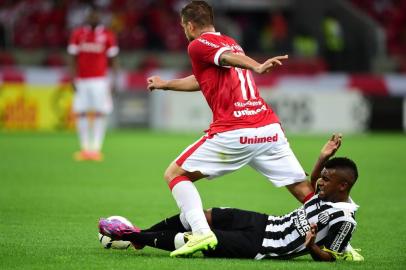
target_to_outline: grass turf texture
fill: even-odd
[[[405,213],[406,197],[405,193],[406,139],[403,134],[356,135],[345,137],[339,155],[352,157],[358,164],[361,177],[351,193],[354,199],[361,207],[357,215],[358,228],[351,242],[353,246],[362,248],[366,261],[361,263],[339,262],[331,264],[313,262],[309,255],[290,261],[265,260],[261,261],[226,259],[222,260],[198,258],[190,259],[171,259],[168,252],[147,248],[138,252],[131,250],[103,250],[97,239],[97,218],[113,215],[123,215],[139,226],[146,227],[167,216],[177,213],[177,207],[162,177],[165,168],[185,147],[197,139],[199,135],[162,134],[143,131],[123,131],[109,133],[105,146],[106,160],[100,163],[79,163],[72,160],[72,154],[78,144],[73,133],[34,134],[28,133],[0,133],[0,269],[194,269],[332,269],[405,269],[406,239]],[[249,167],[240,171],[212,181],[201,180],[197,185],[202,197],[205,207],[220,206],[230,206],[282,215],[300,205],[284,188],[277,189]],[[305,169],[309,172],[322,145],[327,140],[327,136],[289,136],[292,147]]]

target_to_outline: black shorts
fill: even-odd
[[[212,229],[218,240],[218,245],[214,250],[204,251],[204,255],[209,257],[230,258],[254,258],[261,250],[266,225],[268,219],[267,215],[254,212],[231,208],[212,208]]]

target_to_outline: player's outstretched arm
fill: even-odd
[[[316,185],[317,180],[320,178],[321,172],[324,167],[325,162],[329,160],[336,152],[340,147],[342,142],[342,135],[343,134],[339,133],[337,134],[333,134],[332,136],[323,147],[321,150],[319,157],[314,166],[311,175],[311,183],[314,188]]]
[[[191,75],[184,78],[169,80],[164,80],[160,77],[158,76],[154,76],[150,77],[147,79],[148,89],[151,91],[160,89],[162,90],[183,91],[187,92],[198,91],[200,90],[200,87],[194,75]]]
[[[259,63],[253,59],[248,56],[241,54],[237,54],[227,51],[220,56],[220,64],[223,66],[230,66],[242,68],[251,70],[257,73],[262,74],[269,72],[274,66],[278,66],[282,65],[282,60],[288,59],[288,55],[274,57],[267,60],[263,63]]]

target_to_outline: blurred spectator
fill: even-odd
[[[0,0],[0,48],[46,49],[59,50],[67,43],[69,30],[83,23],[91,7],[96,7],[101,10],[102,23],[111,27],[116,34],[121,48],[128,51],[137,50],[178,52],[183,50],[188,45],[179,26],[178,11],[189,0],[19,0]],[[329,64],[330,70],[367,71],[370,65],[361,65],[347,56],[357,51],[366,52],[359,62],[365,62],[373,57],[364,50],[370,44],[365,35],[354,35],[356,24],[350,25],[344,16],[332,17],[327,11],[334,1],[319,1],[312,7],[305,1],[292,1],[292,6],[278,10],[252,7],[248,10],[234,9],[223,6],[216,11],[216,21],[219,31],[236,38],[246,51],[257,55],[266,54],[282,54],[294,51],[296,55],[303,57],[324,57]],[[406,53],[406,0],[350,0],[354,5],[368,14],[381,24],[385,32],[388,52],[402,67]],[[305,5],[311,10],[304,17],[302,10]],[[296,24],[297,18],[301,18],[300,22]]]
[[[293,42],[294,55],[301,58],[313,58],[317,56],[318,55],[319,47],[318,43],[317,43],[316,39],[309,35],[298,35],[294,37]]]
[[[3,23],[0,23],[0,49],[4,49],[6,46],[6,31],[5,27]]]
[[[280,13],[275,13],[270,15],[267,23],[262,31],[261,36],[261,40],[262,48],[267,51],[270,51],[276,54],[286,54],[289,50],[289,45],[290,41],[289,38],[289,34],[288,23],[285,16]]]
[[[68,29],[72,29],[81,25],[85,22],[86,17],[89,12],[91,8],[91,4],[90,1],[82,0],[74,0],[70,2],[67,12],[66,20]]]
[[[332,15],[328,15],[324,18],[323,25],[323,31],[325,44],[324,49],[323,55],[328,63],[330,71],[339,71],[343,70],[344,66],[344,48],[345,44],[344,43],[344,36],[342,27],[339,21]]]
[[[4,37],[5,45],[10,45],[10,43],[12,43],[14,32],[14,26],[21,16],[25,7],[25,2],[22,1],[16,2],[12,0],[6,0],[2,3],[2,7],[0,10],[0,24],[2,27],[4,31]]]
[[[395,55],[406,55],[406,40],[405,36],[406,22],[406,0],[352,0],[355,6],[356,6],[367,13],[383,26],[387,36],[387,45],[389,53]]]
[[[226,15],[223,15],[220,13],[216,16],[215,21],[218,26],[217,28],[220,33],[230,36],[232,36],[237,42],[242,43],[243,41],[243,35],[241,27],[238,23],[238,21],[233,19]]]
[[[17,63],[16,62],[13,55],[10,53],[6,51],[0,51],[0,67],[7,66],[13,66]]]

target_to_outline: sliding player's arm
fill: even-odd
[[[199,91],[200,87],[194,75],[193,75],[188,76],[183,78],[168,80],[164,80],[158,76],[153,76],[148,78],[147,81],[148,85],[148,89],[151,91],[160,89],[163,90],[179,91],[188,92]]]
[[[314,240],[316,237],[317,231],[312,237],[313,232],[307,233],[306,237],[306,241],[308,236],[311,240],[307,242],[307,246],[314,260],[325,261],[344,260],[348,260],[345,249],[349,243],[356,226],[356,224],[352,222],[343,220],[336,223],[329,227],[327,235],[323,240],[323,246],[318,246],[314,244]]]
[[[320,178],[322,169],[324,168],[324,164],[333,156],[340,147],[341,146],[342,138],[342,134],[338,133],[340,134],[333,134],[331,138],[328,141],[323,147],[321,150],[319,157],[314,166],[311,175],[311,183],[314,188],[316,187],[316,183],[319,178]]]
[[[317,233],[317,225],[315,224],[311,224],[311,228],[306,234],[305,246],[306,246],[310,253],[310,254],[315,261],[334,261],[335,257],[330,253],[325,251],[317,245],[316,246],[315,241]]]
[[[241,68],[250,70],[260,74],[266,73],[270,71],[273,66],[282,65],[281,61],[287,59],[288,55],[274,57],[267,60],[263,63],[259,63],[253,59],[248,56],[241,54],[237,54],[230,51],[226,51],[221,54],[219,60],[220,66],[229,66]]]

